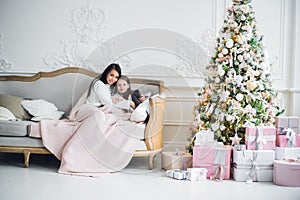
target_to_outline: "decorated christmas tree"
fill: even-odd
[[[216,50],[215,55],[211,57],[210,61],[206,68],[208,73],[204,86],[200,88],[198,95],[199,99],[194,109],[194,117],[195,125],[189,138],[190,142],[186,148],[191,152],[192,144],[192,139],[195,133],[202,129],[211,129],[214,133],[217,140],[227,144],[232,144],[232,137],[237,136],[242,138],[241,143],[244,143],[245,126],[274,125],[275,117],[284,111],[276,103],[277,94],[272,87],[270,69],[271,66],[266,55],[263,37],[258,31],[254,14],[253,8],[250,4],[252,0],[233,0],[232,6],[228,8],[224,22],[216,41]]]

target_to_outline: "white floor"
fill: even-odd
[[[154,170],[147,170],[146,163],[148,162],[143,158],[134,158],[127,168],[120,172],[106,175],[96,178],[57,174],[59,163],[52,155],[32,155],[29,169],[23,167],[23,158],[21,154],[12,154],[0,153],[0,200],[43,200],[52,199],[59,200],[63,199],[70,200],[112,199],[121,200],[126,199],[137,200],[172,199],[188,200],[193,199],[201,200],[212,199],[220,199],[241,200],[245,199],[258,200],[300,200],[300,187],[284,187],[275,185],[271,182],[263,183],[256,182],[251,184],[247,184],[243,182],[236,182],[231,180],[218,182],[209,180],[201,182],[194,182],[171,179],[165,176],[164,170],[160,170],[160,156],[156,157]]]

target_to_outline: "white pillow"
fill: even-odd
[[[43,116],[53,112],[57,111],[57,107],[52,103],[49,102],[42,99],[39,99],[35,100],[25,100],[21,101],[21,104],[25,110],[26,110],[32,115],[36,117],[39,116]]]
[[[150,111],[149,98],[147,99],[138,106],[136,108],[132,113],[130,119],[130,121],[137,122],[144,122],[146,119],[148,115],[147,112],[150,113]]]
[[[16,118],[12,112],[8,109],[4,107],[1,107],[0,105],[0,120],[16,120]]]
[[[64,113],[63,111],[53,111],[55,112],[44,114],[45,115],[36,116],[30,119],[33,121],[41,121],[42,119],[46,119],[57,120],[61,119]]]

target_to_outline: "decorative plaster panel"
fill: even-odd
[[[4,71],[3,72],[7,71],[12,68],[13,64],[3,57],[3,52],[4,46],[3,37],[4,37],[2,33],[0,33],[0,71]]]

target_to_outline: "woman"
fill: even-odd
[[[88,89],[87,97],[85,101],[87,103],[89,103],[96,106],[103,106],[108,104],[112,104],[112,100],[111,96],[115,90],[115,86],[118,80],[121,75],[121,69],[119,65],[117,64],[110,64],[104,71],[104,72],[94,79],[91,83]]]
[[[100,173],[114,172],[121,170],[127,166],[131,159],[139,142],[139,137],[144,131],[145,126],[129,121],[127,116],[122,118],[122,114],[127,115],[123,109],[119,110],[112,105],[111,93],[113,93],[115,85],[121,74],[121,70],[118,64],[111,64],[105,69],[103,73],[92,81],[88,89],[87,93],[83,94],[78,102],[71,112],[68,120],[62,121],[49,121],[45,120],[40,123],[40,127],[43,143],[47,149],[57,157],[61,162],[58,172],[65,174],[74,174],[92,176],[96,176]]]

